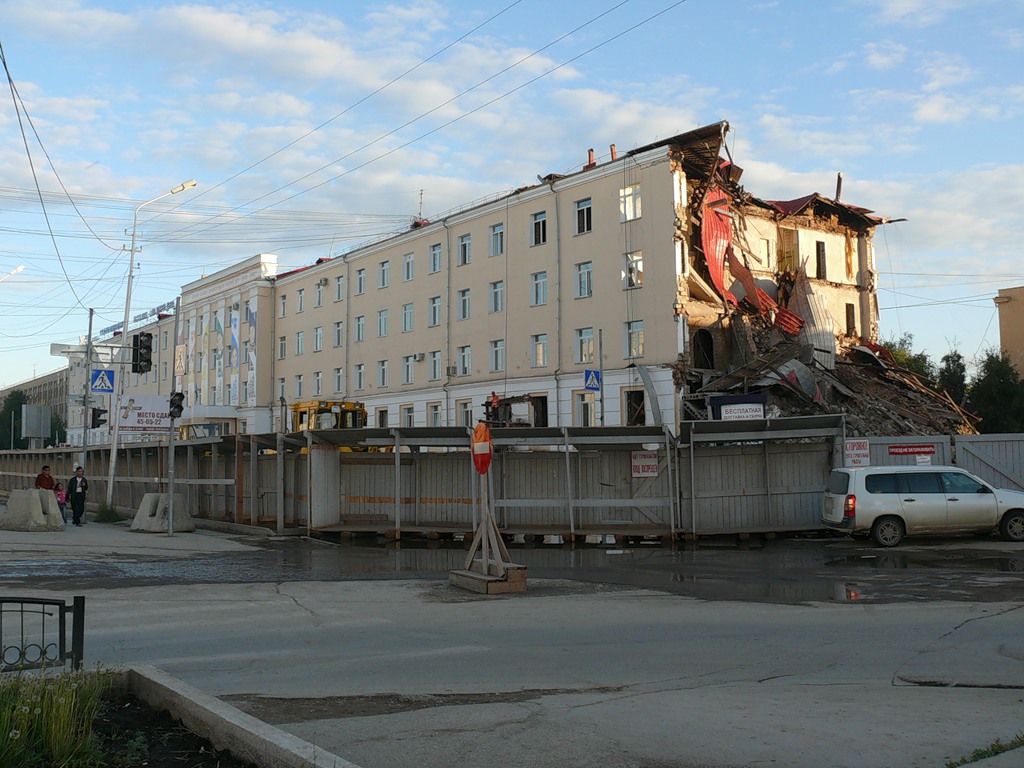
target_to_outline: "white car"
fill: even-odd
[[[1024,541],[1024,492],[995,488],[959,467],[872,466],[833,469],[828,479],[821,522],[828,527],[855,535],[870,535],[879,546],[890,547],[898,545],[906,535],[999,531],[1004,540],[1018,542]]]

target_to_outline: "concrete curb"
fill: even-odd
[[[268,724],[190,686],[157,668],[149,665],[132,665],[124,672],[124,683],[128,691],[155,709],[165,710],[199,736],[208,739],[215,748],[228,750],[237,757],[254,763],[262,768],[359,768],[352,763]]]

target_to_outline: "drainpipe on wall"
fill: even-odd
[[[277,305],[276,278],[267,278],[271,288],[271,297],[270,312],[271,316],[270,349],[270,370],[272,398],[270,403],[271,414],[279,401],[276,395],[277,382],[276,375],[276,346],[277,342],[276,333],[276,319]],[[278,425],[276,432],[284,432],[284,425],[283,422]]]
[[[548,184],[554,198],[554,218],[556,261],[556,326],[557,348],[557,365],[554,372],[555,392],[556,426],[563,427],[561,415],[560,377],[563,345],[562,341],[561,314],[562,280],[558,197],[554,189],[555,180],[553,178]]]
[[[444,359],[445,371],[443,388],[445,395],[445,417],[444,421],[446,426],[456,424],[451,409],[450,379],[449,370],[451,366],[451,328],[450,324],[451,312],[451,284],[450,231],[446,216],[441,222],[445,232],[446,285],[445,294],[445,341],[444,345],[445,351]]]

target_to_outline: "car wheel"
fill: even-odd
[[[902,540],[904,536],[904,531],[902,523],[898,518],[892,517],[884,517],[875,521],[872,530],[871,535],[874,541],[879,545],[883,547],[893,547],[898,545]]]
[[[1000,525],[1000,532],[1001,536],[1004,540],[1016,542],[1024,541],[1024,510],[1013,510],[1004,515]]]

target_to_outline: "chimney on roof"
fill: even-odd
[[[592,147],[588,151],[588,159],[587,163],[582,170],[590,170],[596,166],[594,150]]]
[[[611,159],[613,161],[617,160],[617,149],[614,143],[609,146]]]
[[[837,173],[836,189],[834,201],[838,203],[841,199],[842,190],[843,174],[841,171]]]

